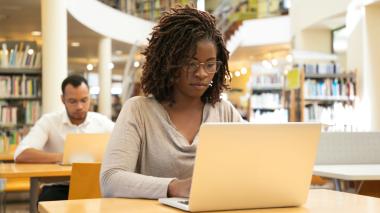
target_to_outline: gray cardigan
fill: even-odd
[[[181,179],[191,177],[192,175],[196,149],[198,142],[198,134],[196,135],[192,144],[189,144],[185,137],[180,133],[176,129],[172,123],[167,112],[159,102],[153,97],[134,97],[125,102],[118,118],[109,142],[102,165],[100,178],[102,194],[106,197],[115,197],[144,198],[155,199],[167,196],[167,188],[169,183],[175,178]],[[204,105],[202,123],[207,122],[242,122],[241,116],[231,103],[222,100],[214,105],[214,108],[209,104]]]

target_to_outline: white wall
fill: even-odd
[[[258,46],[267,45],[288,43],[291,41],[290,20],[290,16],[282,16],[278,17],[270,18],[248,20],[244,21],[241,27],[242,40],[241,41],[241,46]]]
[[[294,49],[301,50],[314,51],[326,53],[331,53],[331,31],[328,29],[308,29],[297,33],[294,40]]]
[[[290,13],[292,26],[291,27],[293,35],[323,20],[327,19],[331,17],[345,13],[347,7],[351,0],[292,0],[292,5],[290,9]]]
[[[133,16],[127,14],[112,8],[96,0],[67,0],[67,9],[74,18],[87,27],[105,37],[109,37],[116,40],[131,44],[137,43],[139,45],[145,45],[155,23]]]

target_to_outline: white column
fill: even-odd
[[[63,80],[68,74],[67,55],[67,22],[66,1],[61,1],[41,0],[42,28],[42,38],[43,42],[42,53],[42,104],[44,113],[58,110],[63,108],[60,97],[62,93],[60,85]]]
[[[380,62],[379,58],[380,52],[380,27],[379,23],[380,17],[380,7],[376,6],[366,6],[366,14],[365,21],[366,21],[364,37],[364,56],[363,54],[364,62],[364,69],[363,78],[364,82],[363,89],[364,96],[368,98],[367,102],[368,104],[368,109],[370,113],[370,131],[380,131],[380,83],[379,85],[380,77]]]
[[[355,25],[349,26],[352,31],[348,40],[347,63],[348,69],[355,69],[358,71],[357,80],[357,92],[359,99],[355,106],[357,110],[356,122],[359,123],[359,130],[370,131],[380,131],[380,86],[379,82],[380,76],[380,60],[377,59],[380,54],[380,49],[378,48],[380,45],[380,27],[378,24],[378,20],[380,20],[380,8],[375,6],[367,6],[357,13],[357,21],[352,21],[348,22]]]
[[[99,112],[105,115],[110,118],[111,116],[111,89],[112,73],[112,69],[110,68],[111,58],[112,47],[111,44],[111,39],[109,38],[102,38],[99,43],[99,51],[98,49],[99,55],[99,84],[100,88],[99,97],[98,104],[99,102]]]
[[[309,29],[299,32],[301,33],[296,34],[294,42],[295,48],[295,49],[299,50],[316,51],[316,52],[331,53],[331,31],[328,29]]]

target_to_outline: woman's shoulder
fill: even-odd
[[[154,97],[139,96],[135,96],[133,97],[128,99],[125,103],[125,105],[133,108],[135,107],[139,109],[149,107],[151,107],[152,103],[153,105],[155,101]]]
[[[232,103],[227,100],[221,99],[221,100],[215,103],[214,106],[215,109],[228,110],[232,108],[234,108],[232,104]]]

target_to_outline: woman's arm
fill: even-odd
[[[164,178],[144,175],[136,173],[137,163],[138,165],[138,159],[141,154],[140,149],[143,143],[142,139],[145,131],[152,131],[154,130],[143,129],[145,128],[141,121],[141,117],[138,104],[136,101],[137,99],[133,98],[126,102],[123,107],[113,131],[103,160],[100,179],[102,194],[106,197],[117,197],[140,198],[144,198],[155,199],[168,196],[168,184],[174,180],[174,178]]]

